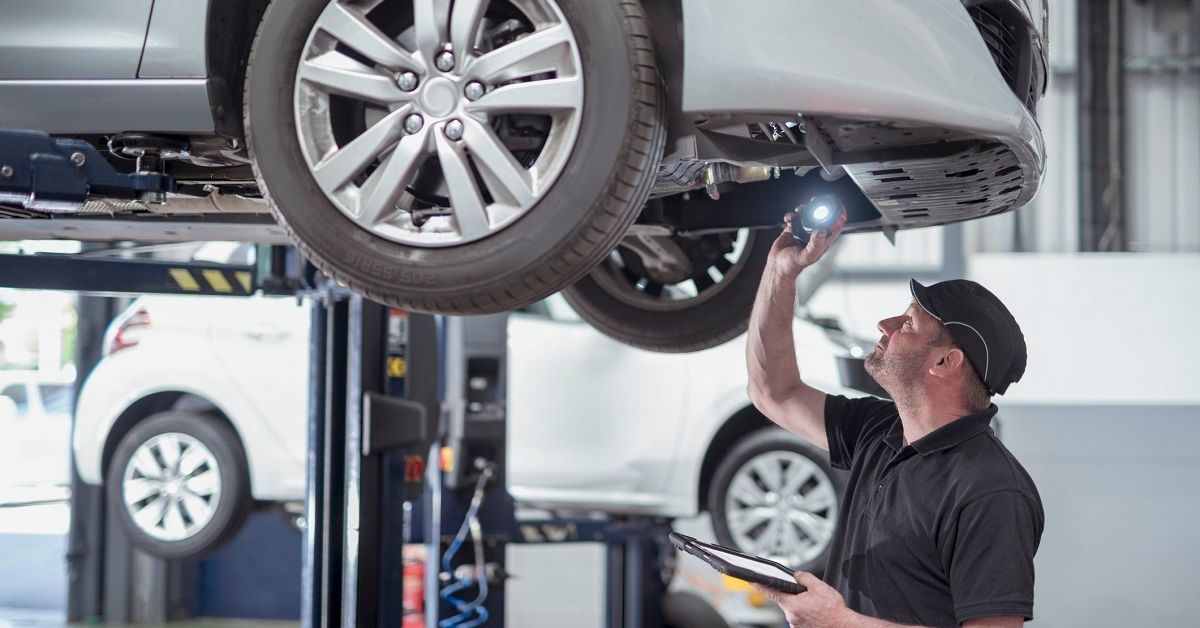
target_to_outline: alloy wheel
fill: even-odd
[[[627,304],[653,311],[670,311],[693,307],[715,297],[720,291],[718,284],[731,280],[747,266],[750,241],[753,235],[748,228],[737,231],[692,237],[631,232],[593,274],[594,279],[611,294]]]
[[[725,514],[730,532],[740,549],[792,566],[802,565],[818,557],[831,541],[837,518],[837,494],[832,480],[816,463],[799,453],[788,451],[769,451],[747,460],[734,474],[725,497]]]
[[[123,473],[122,494],[124,504],[136,525],[149,536],[164,541],[179,541],[190,537],[205,527],[212,519],[221,497],[221,473],[214,455],[202,442],[187,434],[172,432],[157,435],[141,444],[130,459]]]
[[[579,129],[584,92],[581,60],[574,34],[554,0],[371,0],[353,2],[334,1],[322,12],[310,33],[296,73],[294,96],[296,126],[302,150],[314,180],[337,209],[367,231],[389,240],[422,248],[467,244],[494,234],[529,212],[558,179],[573,149]]]

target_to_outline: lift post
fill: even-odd
[[[482,613],[471,611],[463,625],[504,625],[506,546],[511,543],[604,543],[607,547],[606,616],[609,627],[663,626],[659,605],[675,556],[666,539],[670,521],[646,517],[518,519],[506,486],[507,315],[476,317],[435,317],[389,310],[330,285],[314,302],[310,406],[308,522],[302,624],[307,627],[404,626],[404,590],[415,584],[404,568],[414,545],[424,544],[424,627],[436,628],[440,621],[460,614],[460,608],[441,595],[456,576],[489,582]],[[477,489],[483,493],[476,517],[483,569],[476,565],[474,543],[460,541],[452,558],[443,563],[466,519]],[[471,584],[458,597],[460,604],[475,599],[479,586]]]

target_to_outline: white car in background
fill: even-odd
[[[66,445],[69,441],[71,407],[73,396],[73,378],[49,377],[36,371],[24,370],[0,371],[0,449],[0,487],[63,486],[69,483],[69,464],[64,455]]]
[[[585,325],[557,295],[512,315],[509,320],[509,489],[516,499],[531,506],[559,510],[595,510],[679,518],[710,511],[719,541],[811,570],[822,565],[836,519],[843,478],[829,467],[824,453],[771,424],[754,409],[747,398],[743,339],[694,354],[666,354],[630,348]],[[106,484],[122,525],[137,545],[164,557],[193,557],[205,554],[233,536],[254,504],[304,499],[309,307],[295,298],[153,297],[138,298],[109,328],[105,356],[86,379],[77,408],[74,447],[79,474],[89,484]],[[805,379],[832,393],[857,394],[839,386],[838,355],[852,346],[841,333],[806,321],[796,321],[797,346]]]

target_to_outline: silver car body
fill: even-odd
[[[877,226],[913,227],[978,217],[1024,205],[1038,189],[1045,159],[1040,130],[1031,111],[1006,83],[967,8],[978,0],[842,1],[761,0],[752,7],[723,0],[682,0],[682,113],[688,117],[760,114],[792,120],[798,115],[822,130],[836,152],[859,157],[844,166],[883,215]],[[34,128],[61,134],[102,134],[131,131],[202,135],[215,133],[213,84],[207,70],[211,0],[43,0],[37,3],[0,0],[0,126]],[[974,143],[956,155],[886,164],[868,160],[872,149],[914,145],[914,136],[932,141],[966,140]],[[1031,105],[1045,88],[1044,0],[1006,0],[1028,22],[1041,74]],[[944,170],[931,171],[930,161],[944,167],[948,160],[977,164],[958,171],[954,186],[947,186]],[[1020,170],[1019,182],[988,186],[998,172],[1009,173],[1014,165]],[[896,184],[895,167],[903,168],[910,181]],[[976,198],[963,198],[963,188],[987,191]]]
[[[197,134],[212,133],[215,127],[208,94],[205,30],[209,0],[44,0],[37,2],[0,0],[0,14],[5,17],[0,29],[0,126],[34,128],[53,133],[111,133],[127,130]]]
[[[971,16],[959,0],[892,0],[829,1],[758,0],[751,11],[742,3],[713,0],[684,0],[684,112],[695,114],[798,114],[817,124],[837,152],[869,151],[908,142],[915,136],[926,136],[931,140],[968,140],[966,148],[956,155],[929,160],[845,163],[846,169],[884,217],[882,224],[920,226],[978,217],[1024,205],[1033,198],[1042,180],[1045,157],[1042,135],[1032,111],[1015,94],[1002,77]],[[1045,5],[1034,1],[1041,13],[1035,18],[1027,1],[1015,2],[1036,33],[1042,32]],[[1032,50],[1045,73],[1045,41],[1038,35]],[[1020,183],[1007,183],[1006,172],[1021,171]],[[947,162],[967,166],[946,174]],[[963,188],[985,192],[964,197]],[[888,121],[888,125],[864,124],[864,120]],[[959,185],[946,185],[951,175]],[[1044,81],[1030,89],[1044,90]]]

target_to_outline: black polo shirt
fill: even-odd
[[[1023,616],[1032,619],[1034,595],[1034,558],[1043,528],[1044,512],[1033,480],[995,435],[989,424],[997,409],[995,405],[952,422],[906,446],[895,403],[872,397],[853,399],[838,395],[827,395],[825,418],[832,466],[850,471],[824,580],[842,594],[851,609],[866,615],[899,623],[926,626],[956,626],[970,618],[997,616]]]

